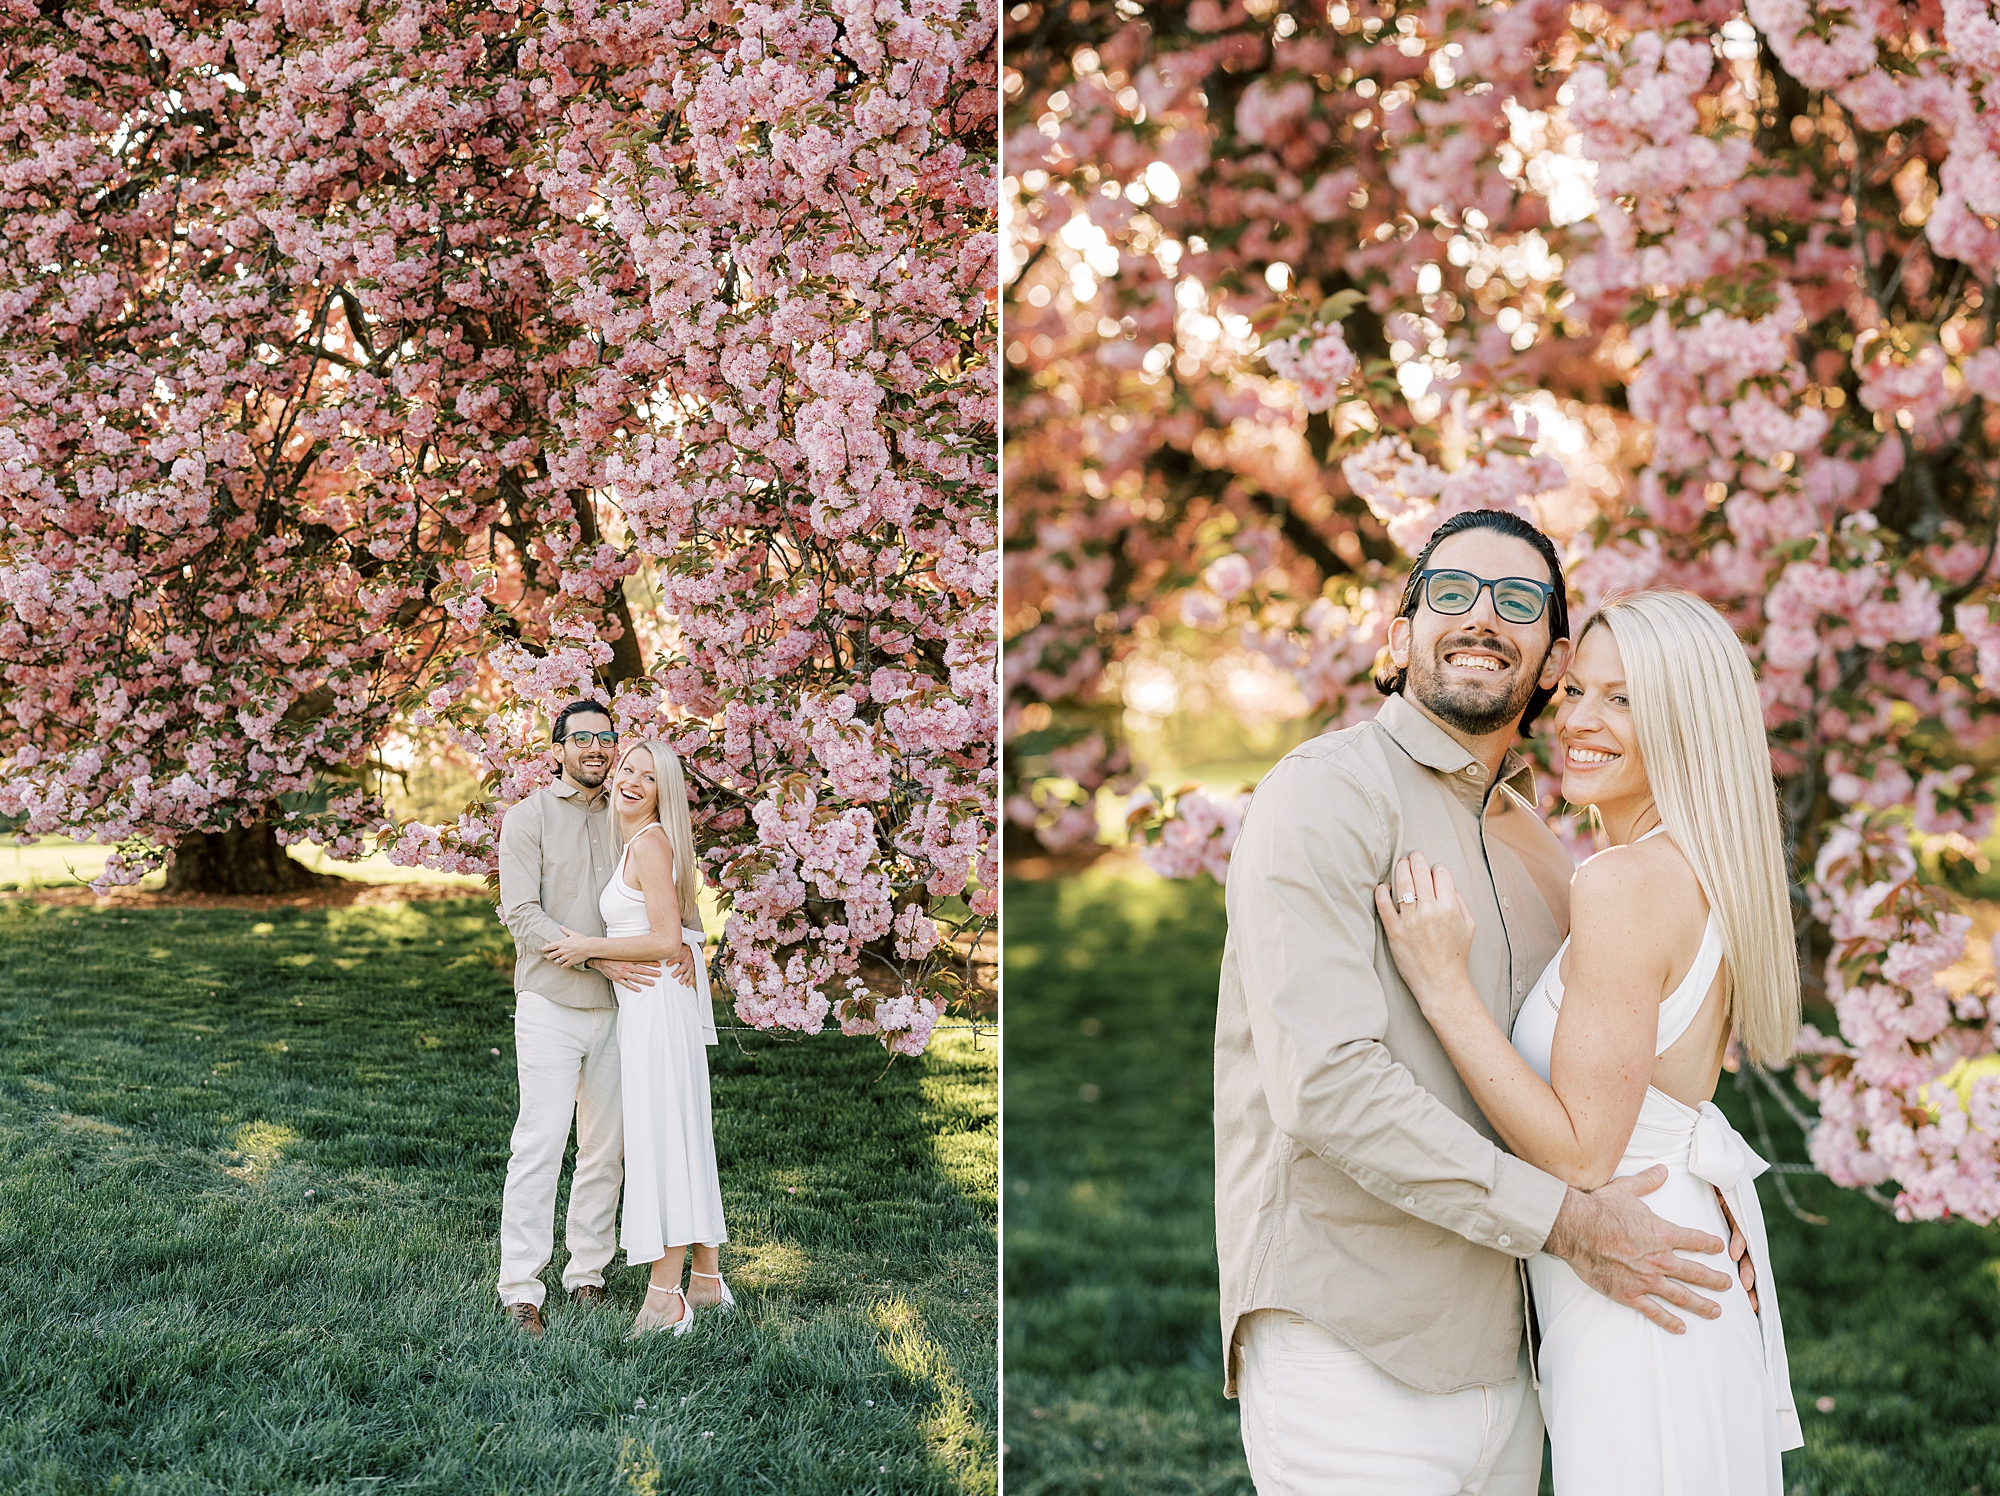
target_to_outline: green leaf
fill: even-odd
[[[1319,307],[1318,320],[1323,323],[1341,323],[1359,305],[1366,299],[1364,293],[1353,289],[1346,289],[1326,298]]]

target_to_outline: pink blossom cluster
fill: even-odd
[[[1533,520],[1528,498],[1564,486],[1568,474],[1554,458],[1493,454],[1449,473],[1433,466],[1400,437],[1384,437],[1364,445],[1342,460],[1341,471],[1350,486],[1384,524],[1390,538],[1408,555],[1417,555],[1436,528],[1457,513],[1477,509],[1502,509]]]
[[[40,832],[144,841],[106,876],[125,878],[190,832],[261,820],[348,857],[379,843],[401,864],[488,871],[500,814],[550,777],[547,712],[575,696],[609,696],[621,729],[665,735],[683,751],[712,882],[728,917],[721,976],[746,1021],[817,1030],[852,976],[886,1002],[885,1042],[920,1050],[941,1007],[971,1000],[955,949],[997,909],[998,585],[994,5],[802,0],[717,7],[641,0],[610,6],[364,3],[247,8],[12,7],[0,124],[0,814]],[[440,826],[392,825],[379,793],[378,747],[394,734],[472,766],[488,798]],[[801,779],[823,824],[768,820]]]
[[[1791,329],[1800,314],[1796,295],[1781,287],[1768,314],[1753,318],[1733,316],[1716,307],[1706,308],[1695,321],[1677,321],[1662,310],[1634,334],[1633,345],[1643,357],[1628,386],[1633,413],[1651,423],[1654,439],[1654,472],[1697,474],[1726,483],[1738,480],[1745,458],[1761,466],[1784,453],[1799,453],[1816,447],[1830,426],[1822,411],[1796,404],[1807,378],[1794,349]]]
[[[1388,641],[1388,631],[1399,598],[1378,588],[1357,587],[1341,603],[1323,595],[1305,608],[1295,628],[1255,630],[1250,642],[1277,665],[1287,670],[1313,708],[1343,722],[1367,721],[1381,701],[1368,678]]]
[[[661,659],[662,710],[708,722],[690,768],[722,800],[710,815],[717,886],[730,910],[723,961],[745,1020],[816,1030],[849,980],[890,972],[889,992],[952,991],[951,935],[971,934],[994,913],[997,690],[994,430],[992,164],[975,146],[990,107],[994,11],[754,5],[712,42],[671,24],[607,35],[588,20],[554,23],[536,59],[577,130],[530,171],[570,218],[578,252],[551,270],[599,341],[592,368],[559,412],[557,470],[584,486],[608,483],[641,554],[655,564],[678,634]],[[669,76],[688,135],[670,145],[649,134]],[[736,147],[748,119],[771,135],[770,165]],[[878,1027],[919,1048],[931,1025],[914,1018]],[[676,404],[634,423],[633,404],[665,386]],[[621,262],[638,274],[615,284],[592,267]]]
[[[1357,371],[1360,364],[1347,345],[1339,325],[1317,325],[1288,339],[1267,344],[1263,350],[1265,360],[1275,373],[1297,385],[1302,408],[1309,413],[1328,411],[1341,397],[1341,388]]]
[[[1254,580],[1255,568],[1250,559],[1240,553],[1230,553],[1211,563],[1203,572],[1203,581],[1215,596],[1225,602],[1232,601],[1248,591]]]
[[[1890,818],[1852,811],[1828,834],[1816,862],[1812,888],[1815,912],[1827,925],[1834,944],[1825,969],[1828,994],[1839,1016],[1843,1043],[1835,1046],[1810,1033],[1801,1066],[1819,1103],[1820,1119],[1810,1139],[1813,1161],[1837,1183],[1859,1186],[1895,1181],[1897,1212],[1904,1219],[1935,1219],[1948,1213],[1987,1223],[2000,1215],[2000,1096],[1983,1080],[1960,1089],[1949,1082],[1968,1060],[1995,1047],[1992,979],[1954,997],[1938,977],[1964,957],[1970,918],[1951,912],[1921,880],[1902,831]]]
[[[1746,12],[1788,73],[1810,89],[1833,92],[1858,76],[1874,72],[1878,62],[1875,26],[1868,6],[1841,0],[1748,0]]]
[[[1358,721],[1380,702],[1369,683],[1384,611],[1408,556],[1455,509],[1494,502],[1537,517],[1569,554],[1573,625],[1615,591],[1657,583],[1695,589],[1733,621],[1755,663],[1778,784],[1809,862],[1856,816],[1882,815],[1963,856],[1991,814],[1980,768],[2000,728],[2000,615],[1990,523],[2000,462],[2000,362],[1988,302],[2000,255],[2000,23],[1983,0],[1901,9],[1860,0],[1755,0],[1744,17],[1700,6],[1444,3],[1388,16],[1350,5],[1278,17],[1222,4],[1065,31],[1062,48],[1025,22],[1006,56],[1007,535],[1004,628],[1010,815],[1076,845],[1100,834],[1097,806],[1055,800],[1051,741],[1088,742],[1104,762],[1120,753],[1111,671],[1198,634],[1292,670],[1318,726]],[[1921,968],[1953,942],[1943,897],[1918,864],[1868,917],[1895,927],[1841,989],[1843,1037],[1812,1036],[1813,1053],[1873,1079],[1824,1090],[1825,1141],[1848,1183],[1897,1179],[1910,1211],[1993,1212],[1968,1200],[2000,1124],[1979,1018],[1940,1015]],[[1306,409],[1285,369],[1335,309],[1356,365],[1324,409]],[[1219,823],[1201,815],[1162,863],[1182,876],[1215,868]],[[1924,1141],[1894,1168],[1835,1139],[1898,1124]],[[1555,415],[1547,436],[1497,430],[1491,416],[1529,407]],[[1799,879],[1815,895],[1847,876],[1831,864]],[[1253,357],[1245,323],[1281,351]],[[1135,811],[1166,845],[1156,806]]]
[[[2000,687],[2000,619],[1996,619],[1991,603],[1982,602],[1977,604],[1959,604],[1954,611],[1954,625],[1973,652],[1976,672],[1991,686]]]
[[[1975,847],[1991,832],[1995,811],[1989,785],[1973,783],[1974,771],[1971,764],[1958,764],[1948,769],[1927,771],[1915,784],[1913,822],[1918,831],[1928,836],[1959,837],[1964,845]]]
[[[1858,348],[1855,358],[1861,378],[1860,403],[1868,410],[1907,415],[1919,440],[1934,440],[1939,434],[1940,423],[1950,401],[1944,376],[1946,360],[1942,349],[1935,345],[1922,346],[1907,358],[1893,357],[1884,341],[1871,345],[1866,361]]]
[[[1250,800],[1249,790],[1230,796],[1213,796],[1199,789],[1180,792],[1157,830],[1157,836],[1142,849],[1141,858],[1153,872],[1169,878],[1190,878],[1205,872],[1217,882],[1222,882]]]
[[[853,994],[838,1004],[842,1032],[850,1036],[873,1035],[893,1054],[916,1056],[923,1053],[939,1016],[938,1004],[927,998],[902,994],[884,998],[872,998],[866,995],[865,985],[856,977],[849,982]]]
[[[1102,732],[1095,731],[1051,749],[1047,756],[1051,775],[1022,787],[1006,801],[1006,816],[1014,825],[1033,830],[1041,846],[1056,853],[1094,842],[1099,835],[1098,792],[1126,793],[1140,781],[1133,773],[1129,753],[1123,745],[1110,746]]]
[[[1619,53],[1588,61],[1573,74],[1573,117],[1584,133],[1584,152],[1599,164],[1598,190],[1610,195],[1633,195],[1643,200],[1693,187],[1725,187],[1743,175],[1751,149],[1747,139],[1703,131],[1699,102],[1717,65],[1714,51],[1705,36],[1671,37],[1654,30],[1641,30]]]

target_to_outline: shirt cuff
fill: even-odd
[[[1503,1152],[1496,1155],[1496,1179],[1487,1201],[1487,1239],[1482,1243],[1521,1259],[1539,1253],[1567,1196],[1568,1184],[1512,1155]]]

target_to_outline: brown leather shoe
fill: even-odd
[[[584,1284],[570,1291],[569,1297],[573,1306],[579,1309],[601,1307],[606,1303],[606,1291],[603,1286]]]
[[[505,1306],[505,1310],[509,1318],[524,1331],[533,1337],[541,1337],[544,1327],[539,1307],[526,1301],[516,1301]]]

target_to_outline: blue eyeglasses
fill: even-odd
[[[1541,619],[1555,590],[1550,584],[1519,577],[1487,579],[1459,569],[1429,569],[1418,574],[1416,580],[1421,586],[1424,601],[1441,616],[1459,616],[1473,609],[1482,590],[1491,590],[1495,613],[1509,623],[1528,625]]]

